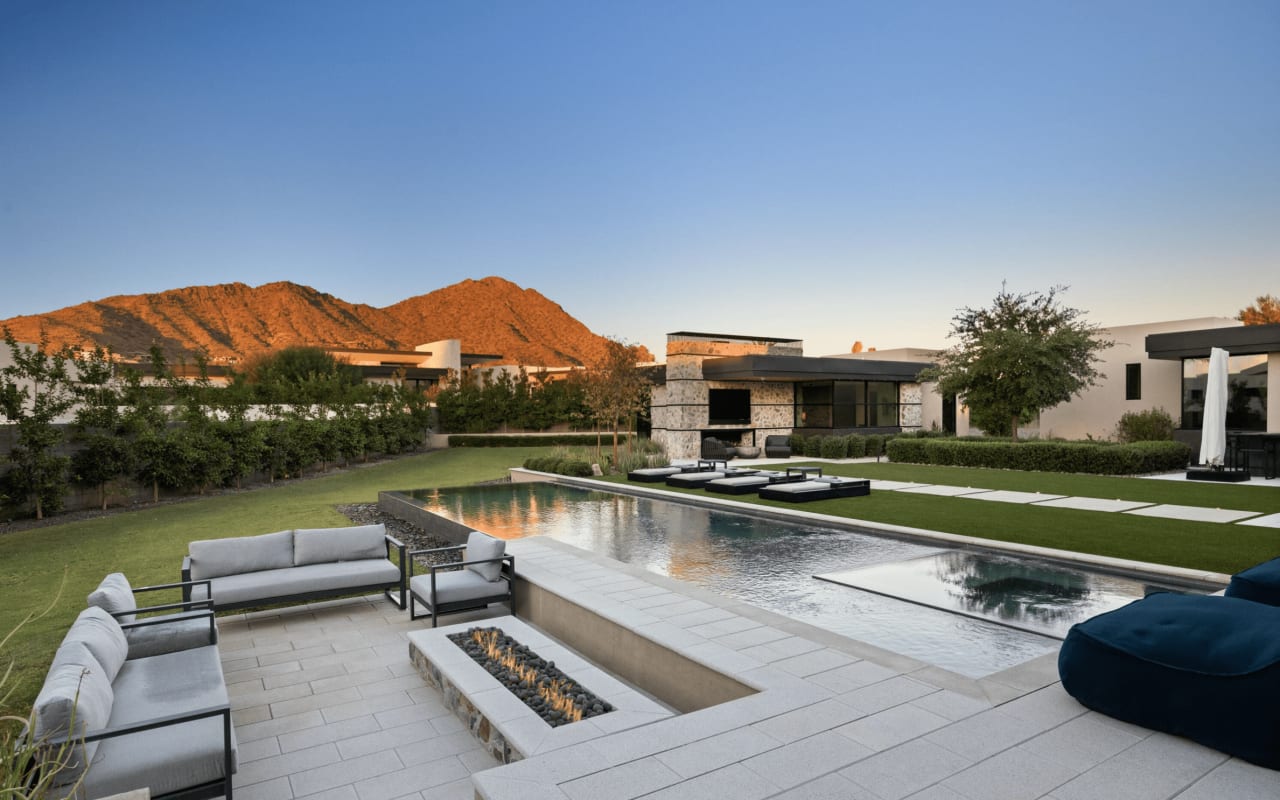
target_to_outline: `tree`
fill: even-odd
[[[16,495],[33,501],[36,519],[43,519],[45,510],[56,510],[67,488],[66,475],[70,458],[56,454],[56,448],[63,442],[64,434],[57,421],[73,408],[76,400],[68,365],[73,360],[71,351],[67,347],[50,354],[47,336],[43,335],[35,349],[19,344],[6,326],[3,336],[13,362],[0,371],[0,415],[16,426],[17,440],[9,455],[13,468],[6,478],[10,488]]]
[[[1238,314],[1237,319],[1247,325],[1260,325],[1280,323],[1280,298],[1267,294],[1257,298],[1255,304],[1247,307]]]
[[[646,408],[649,383],[637,366],[635,348],[613,339],[607,339],[604,355],[586,371],[584,378],[585,401],[593,416],[598,422],[610,428],[613,433],[613,463],[618,464],[618,440],[619,424],[624,421],[630,422],[636,415]]]
[[[1046,293],[1011,294],[1003,286],[990,309],[963,308],[953,319],[951,334],[959,343],[937,355],[938,364],[921,372],[918,380],[938,382],[938,393],[962,395],[975,425],[992,434],[1010,433],[1016,441],[1018,425],[1032,420],[1040,413],[1080,394],[1103,377],[1095,367],[1099,352],[1114,343],[1100,336],[1097,327],[1082,320],[1083,311],[1062,306],[1056,298],[1066,287],[1054,287]]]
[[[333,401],[332,391],[361,384],[362,378],[358,369],[337,360],[332,354],[319,347],[293,346],[274,352],[261,354],[247,363],[243,372],[237,377],[256,387],[259,401],[269,403],[323,403]]]
[[[93,352],[77,360],[78,383],[76,390],[79,402],[73,427],[80,449],[73,454],[71,464],[76,481],[98,487],[101,509],[106,510],[108,499],[108,485],[130,471],[129,452],[126,439],[122,435],[122,420],[119,408],[121,399],[113,361],[109,352],[97,347]]]

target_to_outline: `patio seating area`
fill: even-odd
[[[634,728],[611,733],[605,717],[580,722],[582,737],[510,765],[500,765],[447,709],[439,693],[416,674],[409,657],[408,633],[427,629],[376,595],[219,618],[220,646],[239,744],[236,797],[290,800],[314,795],[355,800],[459,798],[594,798],[801,797],[1072,800],[1076,798],[1274,798],[1280,788],[1280,775],[1182,739],[1117,721],[1078,705],[1058,684],[1055,654],[985,678],[971,679],[546,539],[509,541],[529,584],[754,688],[753,694]],[[448,626],[509,613],[505,606],[447,617]]]

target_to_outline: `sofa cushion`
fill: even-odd
[[[38,738],[62,736],[70,733],[74,715],[75,736],[105,728],[110,717],[114,700],[114,693],[103,669],[83,642],[64,643],[58,650],[34,706],[34,735]],[[91,742],[81,746],[76,746],[67,759],[67,772],[60,775],[58,782],[65,784],[75,780],[94,757],[99,743]]]
[[[215,606],[246,603],[308,593],[366,586],[381,586],[398,584],[400,580],[400,569],[384,557],[376,559],[319,564],[226,576],[212,579],[211,584]],[[205,587],[196,585],[192,590],[192,600],[206,600]]]
[[[1158,593],[1073,626],[1060,649],[1058,665],[1063,688],[1085,706],[1125,721],[1186,738],[1276,770],[1280,764],[1280,639],[1280,608],[1236,598]]]
[[[165,622],[125,629],[128,645],[128,656],[129,660],[216,644],[216,627],[211,638],[211,627],[209,617],[202,612],[183,612],[163,617]]]
[[[63,639],[63,643],[81,642],[86,646],[103,669],[107,681],[112,683],[128,655],[128,642],[119,624],[105,610],[92,605],[81,612]]]
[[[257,536],[192,541],[189,546],[191,577],[193,581],[289,567],[293,565],[293,531],[289,530]]]
[[[118,737],[102,741],[84,783],[90,797],[105,796],[148,785],[155,796],[221,779],[224,769],[224,737],[221,717],[212,717]],[[217,648],[210,646],[128,661],[115,682],[116,702],[109,721],[115,727],[228,703],[228,697]],[[232,729],[233,771],[235,767],[235,737]]]
[[[385,528],[383,524],[324,529],[299,529],[294,531],[294,545],[293,564],[299,566],[312,564],[382,558],[386,557]]]
[[[509,585],[505,578],[498,581],[489,581],[474,572],[465,570],[441,571],[436,572],[436,597],[438,604],[462,602],[499,595],[506,592]],[[431,607],[431,574],[422,574],[413,576],[410,583],[411,591],[425,604]]]
[[[479,531],[470,531],[463,557],[463,561],[470,561],[499,558],[504,555],[505,542]],[[470,564],[466,568],[474,572],[485,580],[491,582],[498,580],[501,570],[501,562],[495,562],[480,564]]]
[[[1233,576],[1225,592],[1227,597],[1235,597],[1280,607],[1280,558],[1276,558],[1249,568]]]
[[[137,609],[136,600],[129,582],[123,573],[116,572],[107,575],[99,585],[87,598],[87,605],[100,607],[113,616],[119,614],[116,618],[122,625],[135,621],[135,615],[127,613]]]

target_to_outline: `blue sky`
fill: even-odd
[[[41,312],[101,297],[212,283],[296,280],[351,301],[382,306],[468,278],[499,275],[543,293],[596,331],[662,350],[666,331],[695,330],[804,338],[807,354],[845,353],[856,339],[875,347],[942,346],[957,308],[988,304],[1005,280],[1015,292],[1069,284],[1065,300],[1104,325],[1235,313],[1259,294],[1280,292],[1280,2],[1221,2],[749,2],[265,2],[0,0],[0,317]]]

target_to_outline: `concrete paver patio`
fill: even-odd
[[[439,695],[415,673],[408,656],[407,632],[425,627],[377,597],[220,618],[222,652],[242,757],[235,795],[245,800],[309,798],[368,800],[456,798],[818,798],[1015,800],[1261,798],[1280,797],[1280,775],[1178,738],[1148,731],[1086,710],[1061,690],[1052,654],[977,681],[550,540],[528,539],[508,543],[525,578],[543,588],[760,690],[753,695],[622,732],[609,734],[505,766],[497,764],[444,707]],[[508,613],[506,606],[494,606],[492,616]],[[471,621],[459,614],[449,624]]]

